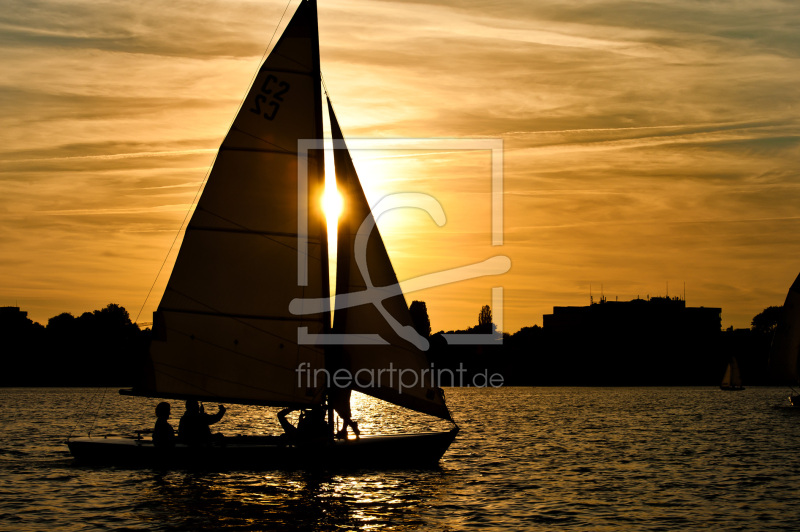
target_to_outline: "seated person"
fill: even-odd
[[[168,421],[171,411],[171,405],[167,402],[161,402],[156,407],[155,412],[157,419],[155,426],[153,430],[152,438],[154,446],[159,447],[172,447],[175,443],[175,436],[174,429]]]
[[[306,443],[316,441],[321,441],[329,438],[330,434],[329,427],[325,420],[325,410],[320,406],[316,406],[311,409],[301,411],[297,426],[293,426],[286,416],[296,409],[288,408],[281,410],[278,414],[278,419],[286,435],[292,442],[301,443]]]
[[[204,413],[196,400],[186,400],[186,410],[180,420],[178,431],[178,438],[180,442],[190,445],[203,445],[212,442],[212,435],[209,426],[221,420],[227,410],[223,405],[219,405],[217,414],[212,415]]]

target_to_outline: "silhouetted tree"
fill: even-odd
[[[423,301],[418,301],[414,300],[411,304],[409,308],[414,329],[423,337],[428,338],[431,333],[431,328],[429,316],[427,310],[426,303]]]
[[[61,331],[66,330],[74,325],[75,317],[70,313],[65,312],[49,319],[46,328],[49,333],[53,333],[57,331]]]
[[[78,318],[66,312],[49,319],[46,328],[26,318],[26,314],[15,307],[0,308],[0,337],[5,341],[0,356],[3,369],[0,373],[0,385],[29,386],[98,386],[127,385],[133,382],[137,365],[146,355],[149,330],[141,331],[137,325],[131,322],[128,312],[120,305],[110,304],[103,309],[84,313]]]
[[[93,314],[105,325],[109,327],[125,328],[131,326],[132,324],[127,310],[119,305],[111,303],[101,310],[96,310]]]
[[[494,325],[492,321],[492,316],[491,307],[488,305],[484,305],[481,309],[478,320],[478,325],[475,330],[479,333],[483,334],[492,333],[494,329]]]
[[[0,307],[0,361],[0,386],[21,386],[36,385],[36,373],[41,364],[38,355],[42,350],[44,339],[44,328],[27,317],[27,313],[16,307]]]
[[[754,317],[751,323],[753,331],[763,334],[771,335],[774,331],[783,311],[783,306],[770,306]]]
[[[504,338],[508,338],[511,342],[512,345],[515,344],[523,345],[528,344],[533,344],[539,340],[543,333],[543,329],[537,325],[526,327],[522,327],[520,330],[513,334],[504,333]]]

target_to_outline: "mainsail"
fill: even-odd
[[[146,375],[130,394],[158,397],[191,398],[249,404],[300,406],[323,403],[328,386],[338,386],[338,380],[319,378],[327,371],[346,370],[355,381],[348,387],[407,408],[452,420],[425,353],[419,347],[428,343],[413,330],[411,317],[329,101],[328,105],[334,143],[341,146],[334,156],[338,185],[346,200],[338,232],[337,306],[351,295],[375,295],[370,303],[343,307],[335,311],[333,332],[330,325],[327,232],[321,200],[324,185],[323,150],[298,151],[300,146],[322,138],[322,100],[316,3],[303,1],[259,72],[219,152],[198,205],[188,225],[173,271],[156,313]],[[327,336],[357,339],[323,347],[306,341]]]
[[[349,337],[336,357],[336,366],[346,369],[354,377],[353,389],[404,407],[450,420],[451,418],[425,352],[415,346],[414,340],[421,340],[413,328],[411,316],[401,291],[391,290],[399,283],[359,180],[329,99],[328,105],[334,148],[334,159],[338,188],[344,199],[345,208],[339,220],[337,254],[336,306],[333,329],[335,334]],[[372,292],[374,298],[372,303],[349,306],[349,299]]]
[[[800,354],[800,275],[798,275],[788,292],[779,321],[775,330],[770,357],[770,368],[773,378],[782,384],[795,385],[800,381],[798,377],[798,358]]]
[[[312,150],[306,159],[298,155],[298,139],[322,139],[322,111],[316,2],[302,2],[283,34],[263,64],[231,128],[221,146],[201,198],[188,225],[172,274],[155,316],[148,371],[143,383],[133,389],[133,394],[163,397],[193,397],[251,404],[298,405],[321,403],[325,386],[298,379],[297,368],[325,368],[323,349],[318,346],[297,344],[297,327],[307,327],[310,333],[322,333],[330,329],[329,312],[295,316],[287,311],[292,299],[328,297],[328,257],[325,222],[320,202],[324,176],[322,150]],[[298,232],[298,199],[298,164],[308,164],[308,235]],[[309,273],[298,280],[298,244],[302,239],[307,242]]]

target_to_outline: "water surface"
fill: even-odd
[[[786,390],[758,387],[737,393],[708,388],[545,388],[447,389],[448,401],[462,430],[437,470],[320,472],[270,471],[203,472],[79,467],[74,465],[63,442],[68,434],[124,434],[153,425],[155,400],[121,397],[112,389],[0,389],[0,529],[5,530],[295,530],[306,531],[375,530],[674,530],[679,529],[796,530],[796,491],[800,481],[800,413],[784,407]],[[354,410],[365,432],[395,432],[448,426],[359,396]],[[279,433],[273,410],[232,405],[217,429],[227,434],[263,432]],[[176,401],[172,412],[183,411]]]

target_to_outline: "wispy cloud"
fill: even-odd
[[[604,284],[607,295],[625,297],[658,293],[667,281],[686,286],[690,304],[724,307],[723,323],[746,327],[754,313],[779,302],[800,265],[796,235],[800,229],[800,94],[800,6],[783,0],[715,2],[522,1],[503,2],[335,0],[319,4],[323,73],[346,137],[460,137],[505,139],[505,247],[513,266],[507,276],[453,290],[443,288],[414,295],[427,301],[436,330],[472,326],[493,282],[505,285],[507,329],[534,324],[556,304],[585,304],[590,284]],[[189,209],[275,28],[286,23],[283,2],[161,0],[147,4],[11,0],[0,15],[0,220],[0,303],[19,301],[39,321],[63,311],[82,312],[114,301],[138,310]],[[492,250],[486,234],[491,214],[487,154],[440,151],[353,154],[370,194],[412,189],[439,197],[449,221],[442,229],[406,212],[381,221],[400,278],[426,273],[425,268],[484,259]]]

